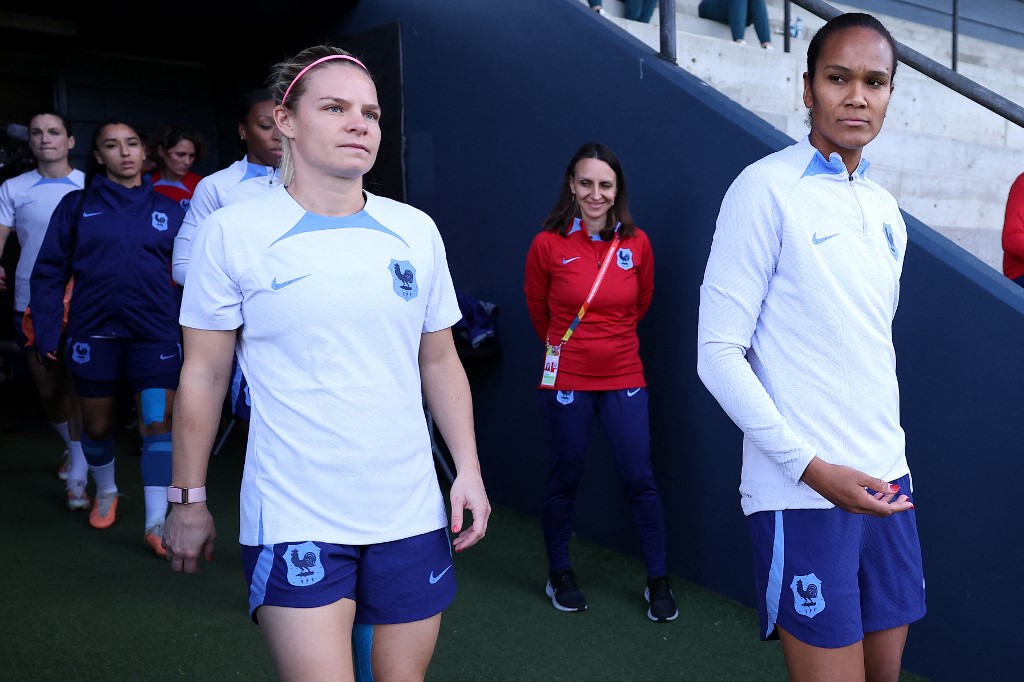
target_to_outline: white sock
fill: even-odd
[[[115,467],[116,459],[102,466],[89,466],[90,471],[96,484],[96,493],[116,493],[118,490],[115,481]]]
[[[166,517],[168,505],[167,496],[167,487],[161,486],[144,486],[144,492],[146,515],[145,527],[149,528],[153,526],[160,525],[164,523]]]
[[[67,488],[70,489],[73,481],[84,484],[87,480],[89,469],[80,441],[72,441],[69,443],[70,457],[70,467],[67,482]]]
[[[66,421],[59,423],[51,422],[51,424],[55,430],[65,443],[65,447],[69,447],[70,442],[69,423]]]

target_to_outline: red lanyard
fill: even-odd
[[[561,339],[561,344],[564,344],[570,337],[582,319],[586,312],[604,277],[617,249],[620,240],[618,233],[616,233],[605,256],[598,274],[586,299],[573,321]]]

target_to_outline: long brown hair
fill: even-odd
[[[635,235],[636,228],[629,210],[626,182],[620,161],[613,151],[604,144],[590,141],[581,146],[569,161],[561,185],[560,193],[557,202],[542,223],[542,230],[554,232],[566,237],[574,219],[581,216],[570,185],[575,175],[577,165],[581,159],[595,159],[606,162],[616,175],[617,192],[614,204],[609,210],[609,222],[600,233],[601,239],[605,241],[611,240],[616,224],[620,224],[618,233],[622,239]]]

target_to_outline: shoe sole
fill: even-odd
[[[562,612],[582,612],[588,610],[586,605],[581,608],[571,608],[562,606],[557,602],[554,589],[549,581],[546,585],[545,590],[546,595],[550,598],[553,605],[556,609]]]
[[[91,505],[91,501],[87,500],[82,501],[73,503],[69,501],[66,502],[66,508],[70,511],[74,512],[77,511],[84,511],[90,509]]]
[[[654,616],[650,609],[649,609],[647,613],[647,617],[653,622],[669,622],[673,621],[677,618],[679,614],[678,609],[672,616],[665,618],[658,618]]]

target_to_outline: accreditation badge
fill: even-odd
[[[558,368],[561,345],[553,346],[547,343],[546,348],[543,371],[542,375],[541,386],[547,388],[553,388],[555,384]]]

